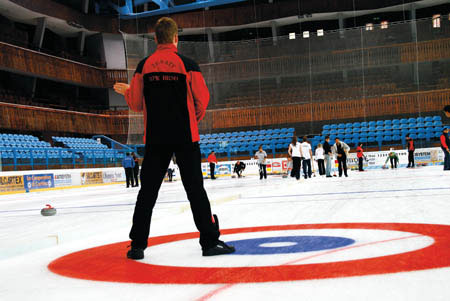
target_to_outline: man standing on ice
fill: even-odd
[[[158,193],[173,154],[175,154],[181,177],[191,208],[196,226],[200,233],[200,240],[203,256],[209,256],[233,253],[236,249],[219,240],[220,233],[217,220],[213,221],[209,200],[203,185],[203,176],[201,168],[201,155],[199,145],[198,123],[204,116],[209,100],[209,92],[197,63],[177,53],[178,37],[178,26],[171,18],[163,17],[158,20],[155,26],[155,40],[157,44],[157,50],[138,64],[130,85],[123,83],[115,83],[114,88],[117,93],[124,95],[130,109],[137,112],[143,112],[145,128],[144,141],[146,145],[144,158],[141,171],[141,188],[138,195],[133,217],[133,224],[130,232],[131,248],[127,253],[127,257],[135,260],[144,258],[144,251],[147,247],[152,211],[157,199]],[[175,121],[167,123],[169,119]]]

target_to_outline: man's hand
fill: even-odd
[[[116,93],[123,95],[125,95],[125,93],[130,86],[129,84],[117,82],[118,83],[115,83],[113,87]]]

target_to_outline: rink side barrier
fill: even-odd
[[[0,195],[6,194],[50,190],[106,185],[125,183],[125,176],[124,169],[120,167],[107,168],[75,169],[19,171],[0,172]],[[416,149],[415,154],[415,163],[418,165],[442,165],[444,156],[442,149],[435,146],[435,148],[428,148]],[[380,169],[384,165],[390,151],[380,151],[378,152],[368,152],[364,154],[369,161],[364,161],[364,169]],[[275,158],[273,159],[267,159],[267,174],[285,174],[287,171],[287,158]],[[216,177],[231,177],[233,173],[235,161],[223,161],[216,165],[215,171]],[[246,165],[243,175],[259,175],[259,167],[255,159],[243,160]],[[399,167],[405,167],[408,161],[408,152],[405,150],[395,150],[399,158]],[[356,153],[350,153],[348,157],[348,166],[352,169],[356,169],[358,164]],[[202,163],[202,171],[205,178],[210,178],[209,163]],[[174,180],[179,179],[179,171],[176,166],[174,174]],[[313,168],[317,171],[317,163],[313,161]],[[389,167],[390,162],[386,163]]]
[[[94,169],[76,169],[54,170],[15,171],[7,172],[0,172],[0,195],[5,194],[19,193],[37,191],[56,190],[61,189],[108,185],[125,183],[125,173],[123,168],[96,168]]]
[[[415,165],[443,165],[444,155],[442,149],[438,147],[433,148],[424,148],[416,149],[415,154]],[[368,160],[364,160],[364,169],[381,169],[383,165],[384,165],[390,151],[379,151],[375,152],[365,152],[364,154]],[[268,174],[286,174],[288,161],[287,158],[275,158],[266,160],[267,165],[266,169]],[[233,175],[235,161],[220,161],[215,168],[215,177],[230,177]],[[249,160],[240,160],[246,164],[246,168],[242,174],[243,176],[250,175],[259,175],[259,167],[256,159],[251,159]],[[394,150],[397,154],[399,158],[398,167],[405,167],[408,162],[408,152],[405,148],[401,150]],[[353,169],[358,169],[358,159],[355,153],[350,153],[347,160],[348,168]],[[210,178],[210,170],[209,163],[202,163],[202,170],[204,178]],[[312,167],[316,172],[318,169],[317,162],[313,161]],[[337,162],[335,159],[335,167],[337,167]],[[389,160],[386,164],[390,166]]]

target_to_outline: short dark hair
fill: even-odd
[[[450,105],[446,105],[445,107],[444,105],[443,111],[445,112],[449,112],[450,114]]]
[[[292,138],[291,144],[294,145],[297,143],[297,137],[295,134]]]
[[[410,134],[408,133],[404,136],[409,138],[410,136]]]
[[[330,139],[330,136],[328,134],[326,137],[325,135],[325,140],[328,139]]]
[[[155,33],[158,45],[159,44],[172,44],[174,38],[177,33],[178,35],[178,27],[175,21],[172,19],[168,17],[161,17],[157,22],[155,26]]]
[[[303,136],[302,138],[303,142],[306,142],[307,140],[307,136]]]

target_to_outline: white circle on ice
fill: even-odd
[[[265,243],[258,245],[261,247],[273,248],[276,247],[285,247],[297,245],[297,243],[295,242],[275,242],[271,243]]]
[[[424,248],[435,242],[431,237],[409,232],[373,229],[301,229],[297,230],[267,231],[250,232],[222,235],[220,239],[226,242],[238,240],[282,236],[329,236],[349,238],[355,240],[354,244],[340,248],[316,251],[285,254],[255,255],[230,255],[206,257],[201,256],[201,249],[198,243],[198,238],[183,240],[152,246],[146,250],[147,256],[140,262],[158,265],[188,267],[240,267],[257,266],[300,265],[319,263],[339,262],[362,259],[380,257],[409,252]],[[273,243],[266,243],[266,247],[275,247]],[[280,242],[284,244],[293,242]]]

